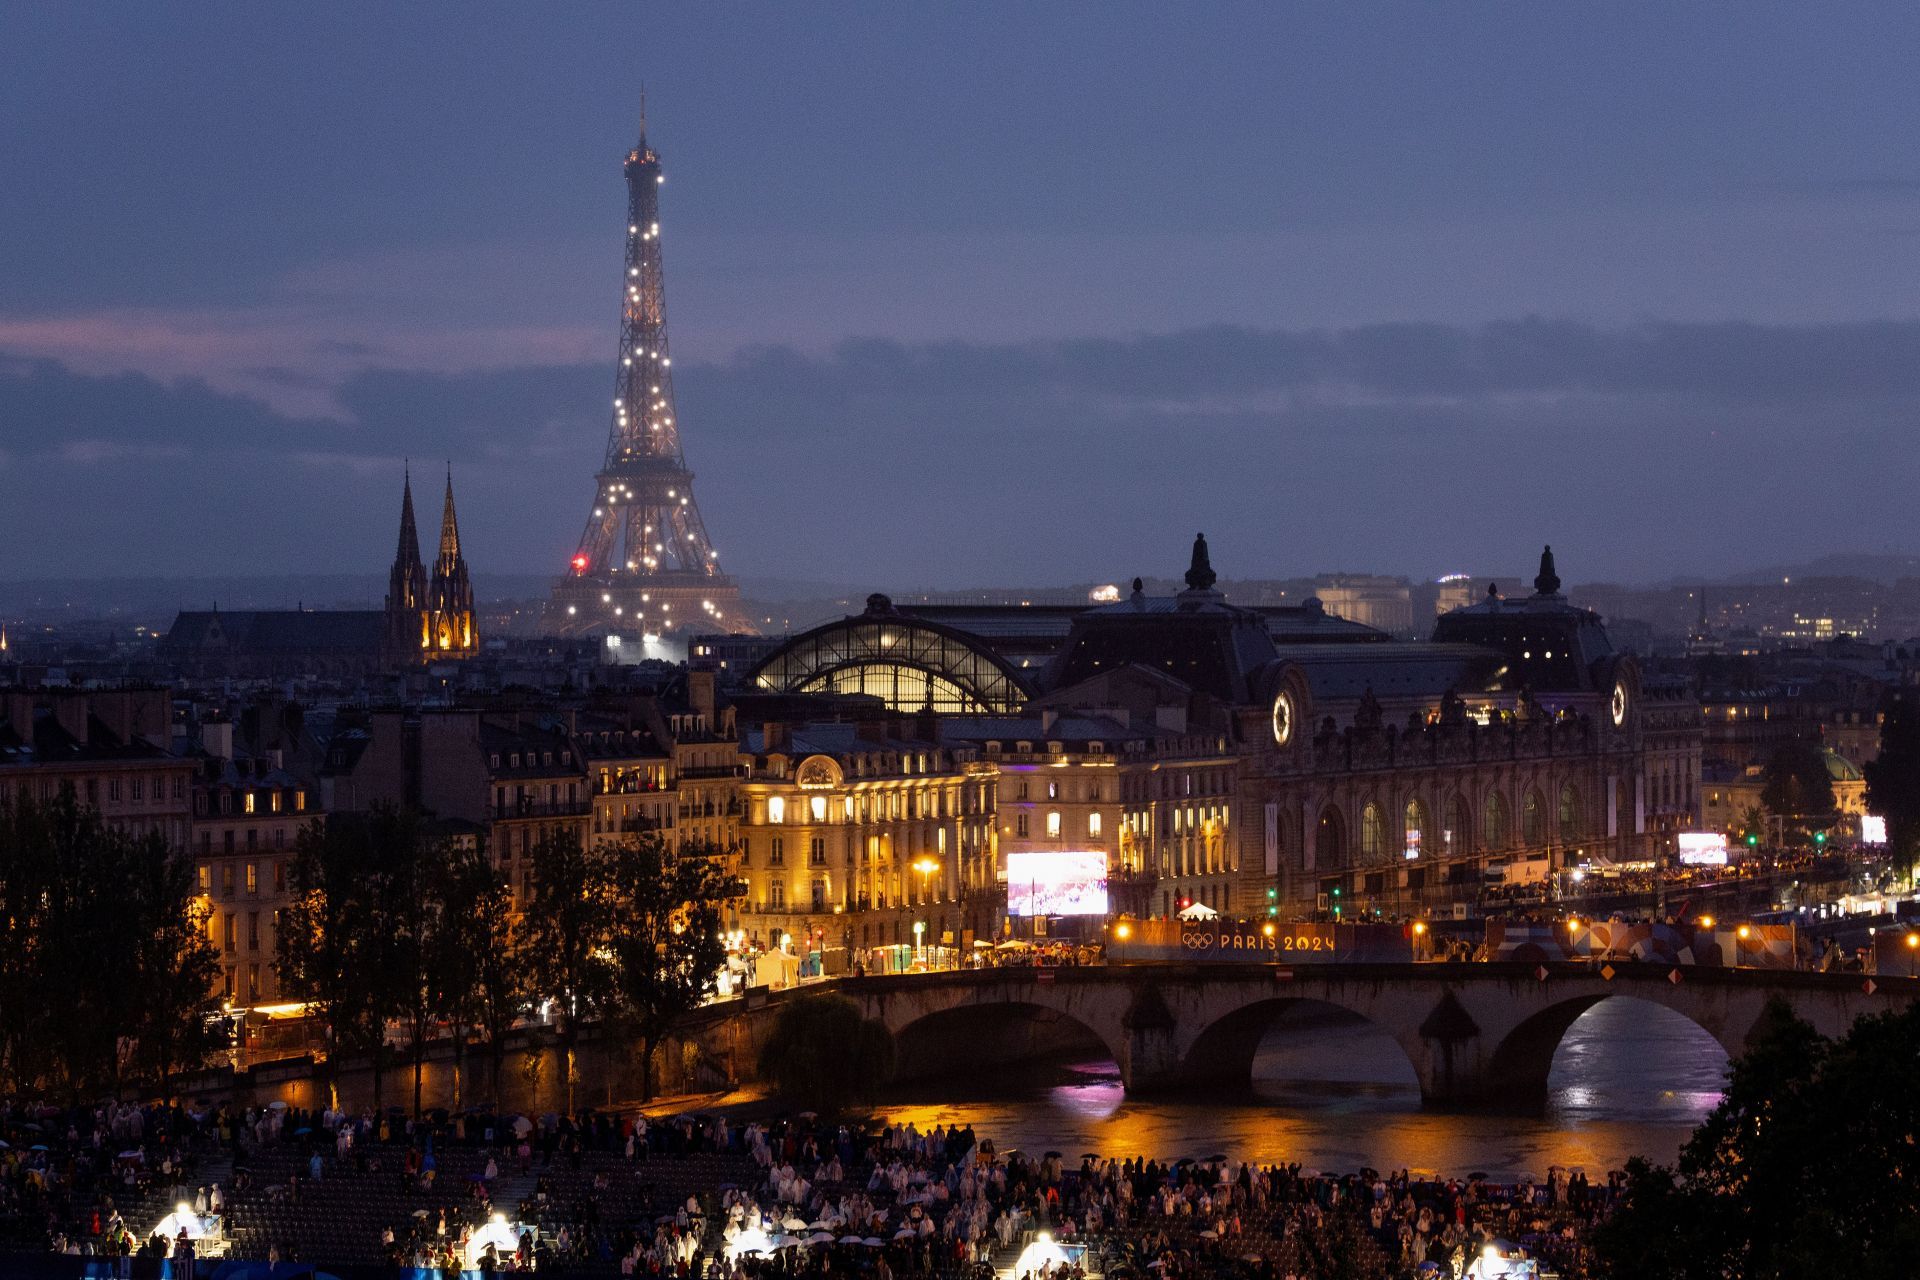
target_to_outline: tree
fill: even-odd
[[[157,834],[146,839],[135,860],[135,873],[127,887],[128,898],[139,905],[130,914],[146,923],[135,927],[141,1004],[137,1017],[136,1060],[142,1075],[166,1095],[174,1072],[202,1063],[217,1041],[209,1019],[210,994],[220,970],[216,952],[205,931],[212,909],[194,903],[193,862],[182,852],[168,849]]]
[[[1894,697],[1882,722],[1878,757],[1864,767],[1867,807],[1871,812],[1886,817],[1889,851],[1896,864],[1910,868],[1920,861],[1920,705],[1905,691]]]
[[[1816,743],[1794,740],[1779,744],[1765,766],[1762,802],[1769,812],[1786,820],[1811,820],[1819,824],[1829,819],[1835,810],[1834,792],[1824,750]]]
[[[854,1102],[870,1102],[892,1073],[895,1059],[895,1041],[883,1022],[863,1017],[858,1005],[847,997],[829,994],[794,1000],[782,1007],[758,1060],[762,1077],[773,1082],[779,1093],[827,1115],[837,1114]]]
[[[478,1026],[487,1029],[493,1065],[492,1078],[494,1101],[498,1102],[498,1078],[505,1036],[524,1008],[519,960],[516,954],[510,896],[483,851],[475,847],[449,847],[440,872],[441,925],[434,934],[427,967],[431,1003],[451,1025],[455,1050],[454,1107],[462,1106],[465,1090],[465,1057],[469,1029]]]
[[[1920,1058],[1912,1047],[1920,1037],[1920,1006],[1859,1020],[1839,1042],[1825,1042],[1778,1001],[1769,1007],[1745,1054],[1733,1064],[1725,1097],[1692,1136],[1673,1168],[1632,1161],[1624,1203],[1594,1239],[1602,1276],[1656,1280],[1705,1277],[1751,1280],[1819,1275],[1886,1277],[1909,1275],[1920,1238],[1920,1179],[1915,1178],[1911,1135],[1920,1131]]]
[[[337,1062],[343,1053],[376,1049],[383,1040],[385,1006],[380,981],[383,876],[380,858],[387,828],[399,819],[392,809],[366,814],[330,814],[323,823],[306,825],[298,835],[288,877],[288,900],[277,932],[275,966],[285,990],[305,1001],[324,1027],[329,1095],[337,1103]],[[375,1079],[378,1092],[379,1070],[376,1058]]]
[[[739,894],[738,880],[726,874],[722,861],[713,851],[671,852],[656,834],[625,840],[607,852],[612,892],[614,977],[617,1016],[639,1039],[643,1100],[653,1097],[653,1054],[662,1036],[676,1020],[695,1009],[714,991],[726,953],[720,934],[720,905]]]
[[[580,1019],[606,1010],[612,994],[612,898],[605,860],[586,851],[573,833],[557,832],[539,841],[529,852],[531,884],[523,920],[523,947],[531,993],[554,1002],[566,1111],[573,1111],[574,1052]]]
[[[210,985],[217,968],[196,907],[189,865],[157,835],[138,837],[107,829],[94,809],[80,806],[70,786],[49,803],[35,803],[22,794],[0,799],[0,910],[5,912],[7,943],[0,951],[0,1079],[21,1093],[60,1089],[72,1096],[121,1086],[131,1073],[164,1083],[176,1068],[199,1061],[209,1044]]]

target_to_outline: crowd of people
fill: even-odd
[[[1498,1184],[1479,1176],[1445,1179],[1361,1170],[1341,1175],[1226,1159],[1164,1161],[1002,1151],[971,1130],[837,1125],[802,1116],[740,1124],[719,1115],[662,1119],[588,1111],[572,1117],[433,1116],[425,1120],[333,1110],[150,1107],[0,1108],[0,1219],[6,1247],[119,1258],[217,1253],[266,1261],[385,1262],[409,1267],[753,1280],[841,1274],[872,1280],[976,1280],[1011,1271],[1025,1280],[1069,1280],[1086,1273],[1168,1280],[1221,1275],[1250,1280],[1315,1280],[1342,1258],[1381,1278],[1527,1275],[1532,1264],[1567,1278],[1587,1273],[1589,1229],[1616,1203],[1619,1187],[1555,1169],[1544,1181]],[[224,1225],[216,1244],[152,1236],[154,1222],[180,1202],[198,1219]],[[267,1224],[297,1222],[302,1205],[313,1213],[299,1238],[277,1238]]]
[[[1003,1269],[1033,1277],[1082,1274],[1305,1280],[1327,1274],[1334,1259],[1359,1259],[1369,1275],[1456,1277],[1534,1274],[1538,1265],[1567,1278],[1586,1274],[1590,1230],[1618,1199],[1617,1178],[1595,1187],[1582,1174],[1556,1170],[1542,1183],[1495,1184],[1480,1176],[1445,1180],[1364,1170],[1336,1177],[1292,1165],[1263,1167],[1219,1157],[1203,1161],[1114,1160],[1095,1154],[997,1152],[968,1129],[819,1129],[800,1119],[742,1133],[765,1176],[757,1190],[735,1189],[722,1197],[723,1232],[732,1280],[768,1280],[797,1275],[943,1276],[958,1280]]]

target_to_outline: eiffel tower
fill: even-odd
[[[639,141],[625,159],[628,205],[621,330],[609,442],[585,528],[567,573],[553,587],[545,629],[560,634],[666,633],[673,631],[751,631],[740,612],[738,587],[722,572],[692,493],[693,474],[686,465],[675,403],[664,304],[659,189],[664,182],[659,156],[647,143],[643,97]]]

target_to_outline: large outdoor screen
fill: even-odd
[[[1867,845],[1885,845],[1888,841],[1886,817],[1878,815],[1867,814],[1861,816],[1859,823],[1860,831],[1860,843]]]
[[[1728,843],[1724,833],[1714,832],[1678,832],[1676,838],[1679,860],[1684,865],[1725,866],[1728,861]]]
[[[1046,916],[1100,916],[1108,913],[1107,858],[1105,851],[1015,852],[1007,854],[1008,914],[1019,917]]]

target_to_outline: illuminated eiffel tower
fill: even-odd
[[[738,587],[721,570],[692,493],[693,474],[686,465],[674,398],[664,302],[659,189],[664,182],[659,157],[646,140],[644,101],[638,142],[624,160],[628,194],[625,265],[622,282],[622,321],[609,442],[584,530],[566,575],[556,582],[548,608],[547,629],[558,634],[661,633],[678,630],[752,630],[740,615]]]

